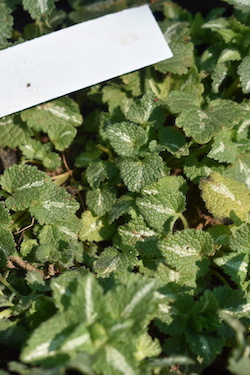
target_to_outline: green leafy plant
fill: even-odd
[[[225,8],[214,9],[206,15],[193,14],[170,1],[149,1],[174,56],[153,66],[117,78],[70,95],[0,119],[0,346],[1,352],[0,375],[78,374],[99,375],[207,374],[218,369],[224,374],[247,375],[250,367],[249,326],[250,322],[249,285],[250,223],[250,103],[250,6],[246,0],[225,0]],[[139,1],[38,1],[1,0],[0,5],[0,49],[5,48],[78,22],[143,3]],[[17,22],[17,16],[21,10],[24,19]]]

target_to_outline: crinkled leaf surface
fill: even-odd
[[[250,156],[247,152],[247,154],[240,155],[236,158],[238,159],[228,167],[223,174],[226,176],[235,180],[244,183],[250,190]]]
[[[185,206],[185,196],[181,192],[173,191],[169,193],[166,192],[163,194],[144,196],[140,198],[137,198],[136,203],[138,206],[141,213],[150,227],[160,232],[169,230],[169,226],[171,229],[173,225],[179,216],[178,213],[184,212]]]
[[[234,6],[235,6],[235,8],[240,10],[243,11],[249,12],[250,10],[250,5],[248,1],[249,0],[224,0],[228,3]]]
[[[79,234],[79,238],[83,241],[94,241],[98,242],[104,240],[108,238],[114,233],[114,229],[115,227],[111,224],[108,223],[108,219],[104,216],[100,217],[101,216],[95,216],[90,212],[92,211],[85,211],[82,215],[81,221],[82,225],[82,227]]]
[[[224,162],[231,163],[235,162],[236,159],[238,155],[238,147],[237,143],[232,141],[233,135],[233,131],[228,129],[223,129],[222,131],[214,136],[214,142],[210,151],[207,155],[207,156],[212,158],[222,163]]]
[[[181,112],[180,116],[176,120],[176,125],[182,128],[185,132],[186,136],[191,137],[198,143],[207,143],[212,137],[215,133],[219,131],[220,128],[216,126],[216,124],[210,121],[209,122],[209,117],[206,112],[203,111],[194,106],[190,106],[189,108]]]
[[[154,120],[154,116],[152,116],[156,107],[157,107],[157,102],[153,99],[156,99],[150,94],[146,95],[144,95],[141,100],[137,101],[131,105],[128,112],[126,118],[127,116],[128,120],[141,125],[145,124]]]
[[[187,92],[179,90],[172,90],[169,94],[166,101],[167,103],[168,108],[170,109],[171,113],[179,113],[186,109],[187,109],[191,106],[199,107],[200,105],[200,101],[198,96],[195,92],[191,91],[192,92]]]
[[[147,142],[147,134],[145,130],[139,126],[135,124],[127,122],[123,122],[121,123],[117,123],[110,125],[106,128],[106,133],[109,140],[113,148],[118,155],[125,156],[136,156],[141,146]]]
[[[163,176],[163,167],[162,158],[156,154],[151,156],[146,156],[144,159],[124,158],[120,160],[119,165],[121,176],[125,184],[131,192],[136,192],[140,191],[143,186],[148,185],[156,181],[158,178]]]
[[[13,148],[21,145],[27,142],[31,133],[30,129],[28,128],[26,124],[20,121],[19,122],[15,116],[8,116],[1,119],[0,120],[1,137],[0,140],[0,147],[4,147],[9,146],[7,147]]]
[[[111,223],[115,220],[117,219],[124,214],[128,212],[129,208],[133,205],[134,199],[129,195],[122,195],[121,197],[117,199],[115,203],[109,212],[109,222]]]
[[[177,127],[182,127],[185,132],[187,136],[193,137],[196,142],[201,144],[206,143],[211,139],[214,134],[218,133],[221,129],[226,127],[230,129],[241,120],[242,116],[244,116],[244,110],[238,103],[228,100],[217,99],[212,101],[206,111],[200,109],[194,106],[191,106],[187,109],[181,112],[181,115],[177,118],[176,123]]]
[[[53,184],[50,184],[47,188],[37,199],[33,199],[30,205],[29,211],[31,215],[34,215],[40,224],[50,224],[62,220],[69,218],[75,214],[79,207],[79,203],[64,189]]]
[[[33,108],[22,111],[21,116],[23,120],[27,122],[28,126],[38,131],[42,131],[47,132],[48,129],[54,126],[54,124],[77,126],[81,125],[82,121],[82,116],[80,115],[78,105],[71,99],[67,97],[62,98],[54,100],[54,101],[39,105]]]
[[[242,86],[243,93],[247,94],[248,93],[250,92],[250,56],[246,56],[242,61],[239,66],[238,68],[238,72]]]
[[[207,208],[215,217],[223,219],[227,217],[233,219],[235,215],[243,221],[247,219],[248,214],[250,210],[250,191],[244,184],[223,176],[216,172],[214,172],[206,179],[202,179],[199,186],[202,191],[202,197],[205,202]]]
[[[131,247],[124,248],[122,251],[120,251],[113,247],[110,247],[105,249],[100,255],[94,266],[94,270],[98,273],[99,276],[104,277],[109,275],[112,273],[116,275],[120,278],[125,276],[124,275],[127,271],[131,271],[136,264],[138,260],[136,255],[137,255],[136,251]]]
[[[162,129],[159,132],[158,138],[159,138],[160,145],[165,147],[167,151],[168,151],[173,154],[177,157],[185,156],[189,154],[189,151],[187,145],[185,136],[179,131],[175,128],[171,127],[166,127]]]
[[[233,281],[240,286],[241,285],[243,284],[246,278],[248,273],[249,261],[249,254],[244,254],[243,252],[239,254],[231,253],[228,255],[224,255],[223,257],[219,257],[214,260],[215,264],[216,264],[221,267],[226,274],[228,274]]]
[[[155,195],[169,193],[172,191],[177,192],[175,191],[180,191],[185,194],[186,193],[188,188],[187,185],[186,181],[181,175],[177,176],[169,175],[171,176],[166,176],[161,178],[156,182],[150,185],[144,187],[141,191],[144,195]]]
[[[3,226],[4,227],[0,227],[0,266],[5,268],[7,259],[10,255],[13,255],[16,251],[16,246],[13,235],[9,229]]]
[[[165,73],[170,72],[176,74],[185,74],[188,72],[188,68],[193,65],[193,44],[189,40],[189,31],[184,22],[177,22],[169,26],[164,33],[164,35],[173,53],[173,57],[163,61],[157,64],[157,68],[160,72]]]
[[[29,12],[31,17],[34,19],[39,19],[43,16],[51,14],[55,7],[54,3],[58,0],[40,0],[37,2],[35,2],[31,0],[22,0],[23,8]]]
[[[214,289],[214,294],[219,304],[221,311],[227,313],[228,315],[236,317],[236,318],[247,317],[249,318],[250,314],[250,305],[247,297],[244,291],[237,289],[233,289],[227,286],[222,286]]]
[[[0,6],[0,49],[7,47],[8,45],[7,39],[11,38],[12,32],[13,23],[13,18],[11,14],[11,10],[5,3],[1,3]]]
[[[250,224],[248,223],[244,223],[238,228],[233,237],[231,237],[229,245],[232,250],[239,253],[244,253],[249,254],[250,252]]]
[[[108,186],[103,184],[101,187],[94,190],[89,190],[87,193],[86,198],[86,202],[88,206],[88,207],[94,214],[98,216],[102,216],[112,208],[116,201],[116,194],[109,189]]]
[[[14,165],[7,169],[4,174],[1,178],[0,182],[3,189],[13,196],[6,198],[6,205],[10,208],[14,210],[23,210],[29,206],[32,200],[39,199],[42,192],[46,191],[46,190],[50,184],[48,175],[47,177],[44,172],[40,171],[35,167],[27,165]]]
[[[159,248],[165,259],[166,264],[173,270],[177,271],[177,277],[176,281],[178,284],[192,286],[190,287],[195,287],[197,278],[204,275],[208,271],[209,262],[206,256],[213,255],[213,242],[212,238],[209,234],[199,230],[198,231],[191,229],[186,229],[182,231],[177,231],[174,235],[170,235],[165,239],[161,240],[159,243]]]
[[[121,238],[123,243],[126,244],[130,245],[134,245],[139,241],[143,241],[146,239],[156,236],[157,234],[154,230],[150,229],[146,224],[142,216],[138,216],[125,225],[118,227],[118,233]]]

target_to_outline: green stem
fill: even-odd
[[[113,156],[111,151],[107,148],[100,144],[97,144],[95,147],[108,154],[109,158],[109,160],[112,160]]]
[[[7,280],[4,279],[4,278],[0,276],[0,282],[13,293],[17,296],[17,297],[22,298],[22,295],[18,292],[9,284]]]
[[[215,276],[221,281],[223,285],[227,286],[231,286],[229,284],[222,275],[218,272],[212,269],[211,272],[214,276]]]
[[[239,83],[239,79],[238,78],[234,80],[232,84],[228,87],[223,96],[223,97],[227,99],[231,99],[233,94],[238,87]]]
[[[178,215],[180,219],[182,222],[184,229],[189,229],[189,227],[188,223],[186,219],[183,215],[182,213],[178,213]]]

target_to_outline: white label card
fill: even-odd
[[[148,5],[132,8],[78,24],[25,42],[0,51],[0,117],[8,115],[81,89],[139,69],[171,57],[172,54],[156,21]]]

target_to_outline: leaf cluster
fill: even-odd
[[[245,0],[224,0],[232,6],[230,16],[225,16],[222,8],[214,9],[208,15],[192,14],[173,2],[158,0],[149,5],[160,20],[159,25],[173,52],[172,58],[73,94],[0,119],[0,348],[2,355],[0,374],[40,375],[69,374],[110,375],[203,374],[217,366],[233,375],[247,375],[250,366],[249,329],[250,180],[249,75],[250,7]],[[143,3],[139,1],[90,1],[68,0],[64,6],[53,0],[32,1],[4,0],[0,2],[0,49],[75,23]],[[20,8],[27,16],[22,26],[14,22],[14,16]]]

